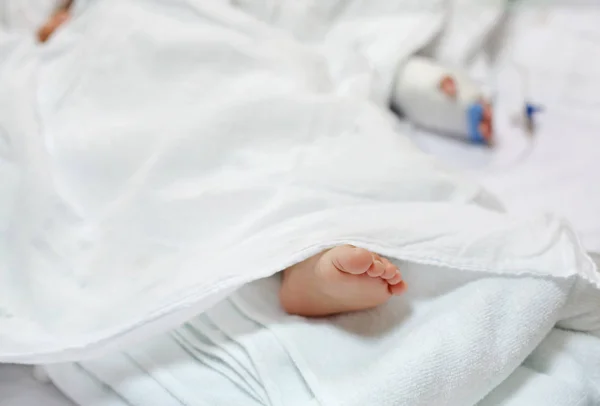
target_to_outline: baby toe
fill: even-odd
[[[391,278],[386,280],[386,282],[390,285],[395,285],[403,281],[401,273],[397,270],[396,271],[395,275]]]
[[[370,252],[364,249],[355,247],[348,245],[335,247],[323,254],[321,260],[325,264],[331,264],[340,271],[351,274],[364,274],[372,264],[373,260]]]
[[[392,262],[387,261],[387,263],[385,267],[385,270],[381,276],[381,278],[385,279],[386,281],[392,279],[398,272],[398,270],[396,266],[391,263]]]
[[[405,292],[406,288],[407,288],[406,284],[403,280],[398,283],[394,285],[388,285],[388,289],[391,294],[395,295],[399,295]]]
[[[371,265],[367,271],[367,274],[372,277],[381,277],[384,273],[386,269],[386,266],[383,261],[376,256],[374,256],[373,264]]]

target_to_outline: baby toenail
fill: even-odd
[[[395,272],[397,273],[391,278],[388,281],[389,284],[394,285],[398,284],[402,282],[402,277],[400,273],[399,272]]]

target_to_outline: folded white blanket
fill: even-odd
[[[307,383],[314,396],[327,404],[386,404],[385,399],[406,399],[423,404],[477,401],[510,374],[555,325],[599,336],[600,328],[600,276],[568,226],[550,215],[528,220],[502,213],[497,202],[476,184],[446,169],[414,148],[384,110],[396,65],[436,35],[445,16],[438,2],[425,2],[407,12],[404,2],[306,2],[302,11],[284,1],[276,11],[253,15],[222,2],[147,0],[109,0],[95,3],[41,51],[25,40],[5,39],[0,52],[6,53],[0,77],[0,120],[7,135],[15,186],[7,196],[0,273],[0,361],[40,363],[90,358],[131,345],[172,328],[209,308],[244,284],[268,276],[327,247],[348,242],[409,263],[442,267],[450,281],[447,294],[435,279],[407,280],[415,301],[429,292],[438,298],[411,323],[398,323],[392,335],[381,335],[367,364],[365,354],[355,360],[360,375],[344,374],[353,364],[322,365],[323,354],[289,338],[311,333],[310,322],[277,337],[286,354],[294,344],[314,379]],[[360,336],[318,324],[316,328],[334,329],[346,352],[357,352]],[[279,335],[278,314],[252,314]],[[258,399],[268,388],[247,386]],[[242,311],[252,312],[257,304],[247,299]],[[373,376],[379,375],[360,391],[359,385]],[[404,385],[391,397],[400,379]]]
[[[527,405],[567,406],[600,404],[600,339],[586,334],[552,327],[565,283],[525,276],[510,277],[469,272],[458,273],[448,268],[423,265],[405,265],[403,269],[411,288],[405,297],[394,299],[385,306],[369,311],[321,320],[308,320],[286,315],[279,309],[277,296],[278,276],[254,282],[180,328],[123,353],[77,364],[51,365],[47,369],[54,382],[79,405],[175,405],[198,404],[303,406],[316,405],[480,405],[484,406]]]

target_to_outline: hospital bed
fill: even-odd
[[[460,167],[481,181],[500,196],[513,209],[527,211],[549,210],[562,213],[576,226],[588,250],[600,252],[600,195],[593,176],[600,172],[600,122],[596,111],[600,98],[600,77],[595,75],[600,67],[600,13],[587,10],[567,10],[551,11],[533,9],[514,19],[508,41],[504,46],[505,52],[488,79],[495,87],[498,102],[496,112],[498,144],[492,151],[462,143],[415,129],[411,136],[420,147],[452,165]],[[51,406],[73,405],[51,385],[34,378],[32,368],[24,366],[0,365],[0,406],[25,406],[35,404]],[[539,120],[539,126],[534,138],[529,138],[513,125],[510,117],[518,111],[519,104],[529,96],[545,106],[546,112]],[[568,58],[558,61],[555,54],[567,52]],[[549,181],[541,182],[541,176],[548,176]]]

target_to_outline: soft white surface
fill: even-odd
[[[508,391],[512,390],[513,391],[517,391],[524,388],[526,389],[531,388],[536,386],[527,386],[523,387],[520,380],[517,379],[516,383],[510,380],[506,381],[506,385],[512,385],[512,388],[509,388]],[[542,378],[542,384],[541,388],[548,391],[549,385],[545,382],[543,382],[544,378],[543,374],[538,374],[533,376],[532,380],[534,380],[539,383]],[[531,374],[531,372],[527,369],[531,369],[525,365],[524,367],[520,367],[517,371],[517,375],[512,374],[518,378],[519,373]],[[572,371],[574,369],[562,368],[554,369],[553,368],[552,373],[557,374],[560,376],[560,372],[565,370]],[[564,347],[563,342],[551,342],[549,345],[557,347]],[[495,399],[494,391],[490,396],[490,402],[492,402],[488,404],[494,405],[499,403],[497,402],[494,403]],[[539,390],[534,390],[530,396],[536,396],[544,392]],[[550,388],[556,388],[556,381],[551,381]],[[577,349],[570,351],[570,354],[578,354]],[[586,355],[585,350],[579,352],[583,354],[584,360]],[[550,302],[555,300],[561,295],[556,295]],[[506,392],[505,390],[504,392],[500,393],[500,396],[505,396]],[[562,355],[557,357],[557,359],[565,359]],[[539,398],[532,397],[531,399],[539,400]],[[20,371],[20,369],[13,369],[16,371]],[[569,360],[570,356],[565,357]],[[585,347],[588,349],[591,347],[587,346]],[[89,391],[86,395],[89,396]],[[576,382],[570,381],[574,384]],[[8,405],[13,406],[12,403]],[[478,156],[473,154],[472,156]],[[562,377],[567,379],[568,377]],[[580,359],[583,357],[579,357]],[[558,364],[560,365],[560,361]],[[525,369],[525,371],[522,370]]]
[[[18,32],[28,36],[34,35],[37,30],[47,19],[52,12],[61,2],[61,0],[4,0],[0,2],[0,30]]]
[[[393,6],[402,11],[393,15],[389,2],[356,4],[340,9],[313,5],[292,13],[300,22],[287,32],[277,30],[221,3],[183,2],[175,9],[171,1],[97,1],[40,50],[25,40],[5,40],[7,82],[2,83],[2,121],[9,138],[9,156],[20,177],[5,224],[8,228],[1,279],[0,360],[38,362],[95,355],[94,351],[125,344],[123,337],[140,339],[183,322],[244,283],[270,274],[342,239],[359,243],[382,241],[404,247],[403,257],[423,260],[424,252],[438,244],[441,251],[462,250],[465,227],[455,214],[457,208],[483,217],[478,226],[491,222],[484,233],[508,221],[518,228],[519,221],[468,203],[491,199],[476,185],[453,176],[421,154],[393,129],[393,121],[375,103],[387,100],[396,65],[435,35],[443,18],[442,10],[436,2],[407,14],[402,4]],[[304,21],[316,24],[321,37],[302,43]],[[548,227],[562,234],[558,221],[540,222],[540,234]],[[406,169],[422,168],[419,178],[409,177]],[[417,225],[437,216],[445,220],[437,224]],[[457,267],[472,256],[468,253],[453,260]],[[548,256],[533,268],[557,255],[548,244]],[[404,235],[394,244],[387,235]],[[443,234],[459,234],[436,243]],[[569,248],[576,256],[577,246],[565,241]],[[356,64],[363,57],[369,64]]]
[[[74,404],[69,401],[50,383],[44,384],[34,379],[32,368],[27,366],[5,365],[0,365],[0,406],[30,406],[34,405],[53,406],[71,406]]]
[[[244,283],[268,275],[327,246],[348,240],[406,260],[443,264],[453,268],[553,275],[559,278],[579,275],[596,283],[597,276],[567,227],[553,217],[522,219],[496,212],[494,200],[475,184],[454,175],[417,151],[394,127],[380,102],[388,99],[395,65],[436,34],[444,15],[436,2],[409,14],[401,4],[396,5],[401,12],[393,14],[389,3],[355,3],[343,9],[310,7],[292,12],[298,21],[287,32],[272,29],[249,16],[220,3],[189,2],[174,10],[172,3],[129,1],[97,2],[40,51],[25,41],[5,40],[5,69],[10,80],[3,83],[2,121],[10,142],[9,155],[21,178],[8,231],[2,274],[1,359],[32,362],[93,355],[95,350],[125,343],[119,339],[133,331],[138,339],[174,325],[209,306]],[[316,24],[320,37],[302,41],[307,23]],[[286,12],[280,12],[272,25],[278,25]]]
[[[122,353],[76,364],[51,365],[47,370],[58,386],[81,404],[133,405],[146,406],[204,404],[298,406],[321,405],[412,405],[501,406],[524,405],[570,406],[600,404],[600,338],[583,333],[553,328],[556,298],[565,294],[560,282],[529,277],[509,278],[472,272],[460,273],[441,267],[402,264],[403,273],[410,287],[406,295],[374,310],[321,320],[309,320],[285,315],[278,305],[277,289],[279,285],[277,276],[249,284],[224,301],[175,330]],[[84,391],[80,380],[87,381]]]

